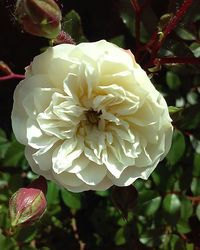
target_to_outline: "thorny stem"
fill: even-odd
[[[144,9],[149,3],[152,0],[145,0],[143,4],[141,6],[139,5],[137,0],[131,0],[131,4],[135,12],[135,19],[136,41],[136,50],[135,54],[137,60],[141,61],[145,58],[145,54],[141,55],[141,51],[142,52],[150,53],[150,59],[148,63],[143,67],[146,68],[146,69],[153,66],[155,62],[160,64],[175,63],[188,63],[200,64],[199,59],[195,58],[178,58],[174,57],[168,58],[156,58],[159,50],[166,38],[174,29],[183,16],[193,3],[193,0],[184,0],[181,6],[165,27],[160,36],[157,29],[154,33],[153,33],[151,38],[147,44],[142,47],[140,45],[140,31],[141,15]]]
[[[149,63],[148,66],[150,66],[152,65],[157,54],[160,48],[164,42],[166,38],[176,26],[181,19],[185,13],[189,8],[193,2],[193,0],[185,0],[178,11],[176,13],[170,20],[168,24],[165,27],[162,33],[162,37],[161,37],[157,34],[156,38],[154,33],[151,39],[149,44],[151,44],[151,48],[147,48],[151,50],[151,58]]]
[[[165,37],[175,28],[177,24],[181,19],[185,13],[189,8],[193,2],[193,0],[185,0],[178,11],[176,13],[170,20],[168,24],[165,28],[163,32],[164,37]]]

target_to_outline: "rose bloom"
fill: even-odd
[[[103,40],[97,42],[83,43],[77,45],[63,44],[48,49],[40,55],[35,57],[32,63],[26,70],[25,80],[21,81],[14,92],[14,104],[12,114],[12,124],[14,132],[18,141],[26,146],[25,155],[33,171],[73,192],[79,192],[87,190],[105,190],[113,185],[122,186],[127,186],[133,183],[138,178],[147,179],[157,165],[167,154],[171,145],[172,127],[167,105],[163,97],[154,87],[146,74],[136,62],[130,51],[126,51],[107,41]]]

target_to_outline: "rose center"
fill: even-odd
[[[89,123],[98,125],[98,121],[100,120],[100,115],[103,113],[100,111],[98,112],[92,109],[91,109],[87,111],[86,110],[85,116],[86,114],[86,117],[89,122]]]

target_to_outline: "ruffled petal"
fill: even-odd
[[[85,183],[89,185],[96,185],[101,182],[104,178],[107,172],[107,170],[105,166],[103,165],[98,165],[94,163],[89,163],[86,168],[81,171],[77,173],[76,172],[76,176],[80,179]]]

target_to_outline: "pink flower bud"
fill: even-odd
[[[33,35],[38,36],[47,37],[45,38],[53,39],[57,37],[61,29],[61,22],[62,16],[59,7],[54,0],[18,0],[16,5],[15,14],[18,21],[22,26],[23,30]]]
[[[40,219],[41,217],[44,213],[46,209],[47,204],[45,196],[47,190],[47,186],[46,181],[43,177],[40,177],[37,179],[27,187],[25,188],[21,188],[16,192],[13,194],[10,200],[9,204],[9,208],[11,220],[11,226],[15,226],[23,224],[30,224]]]

